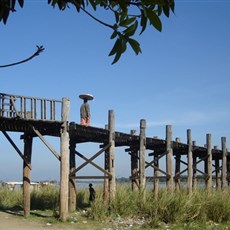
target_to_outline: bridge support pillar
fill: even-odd
[[[24,156],[27,161],[26,163],[24,160],[23,165],[23,206],[24,216],[27,217],[30,215],[30,189],[31,171],[31,167],[32,149],[32,144],[33,138],[30,136],[25,134],[24,141]]]

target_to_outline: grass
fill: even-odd
[[[165,189],[160,190],[157,200],[153,198],[151,190],[146,192],[146,201],[143,202],[138,192],[132,192],[128,186],[122,185],[117,186],[116,197],[109,205],[103,201],[103,193],[102,188],[96,188],[96,198],[94,202],[89,205],[88,200],[88,189],[79,189],[77,196],[77,211],[69,214],[68,223],[78,223],[86,221],[89,226],[90,222],[96,228],[93,223],[104,223],[106,226],[123,224],[126,226],[130,225],[134,229],[141,226],[146,229],[167,229],[165,228],[175,229],[230,229],[230,191],[215,191],[208,193],[204,190],[198,190],[189,195],[185,191],[170,193]],[[31,191],[31,212],[33,216],[45,217],[45,220],[54,223],[58,222],[57,216],[59,207],[59,191],[55,187],[48,186],[36,191]],[[0,189],[0,210],[7,210],[22,209],[22,191],[18,190],[14,191],[10,191],[7,189]]]

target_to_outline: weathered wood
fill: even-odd
[[[193,185],[192,183],[193,189],[193,191],[197,189],[197,161],[196,163],[197,159],[196,156],[193,156],[193,183],[192,181]]]
[[[52,147],[46,140],[38,130],[36,130],[33,126],[32,128],[36,134],[47,147],[54,155],[60,162],[61,158],[59,155]]]
[[[159,161],[157,153],[155,156],[154,154],[154,167],[155,165],[154,172],[154,198],[156,199],[158,198],[159,186],[159,175],[158,171],[159,172],[158,168],[159,166]]]
[[[100,171],[106,175],[110,175],[110,173],[101,167],[99,166],[91,160],[87,158],[82,154],[76,151],[74,152],[83,159],[86,160],[84,161],[92,165]],[[105,151],[107,151],[108,148],[107,147]],[[99,152],[104,152],[102,150]],[[77,171],[79,171],[78,168]],[[94,159],[94,156],[93,157]]]
[[[169,176],[166,181],[166,184],[168,191],[173,192],[173,159],[172,160],[173,156],[172,141],[172,127],[171,125],[167,125],[166,128],[166,148],[167,152],[166,159],[166,171]]]
[[[7,139],[19,155],[24,161],[27,166],[31,169],[31,166],[29,162],[27,162],[27,159],[25,157],[13,141],[7,133],[6,131],[2,131],[2,132]]]
[[[138,152],[136,148],[131,148],[130,154],[131,156],[131,185],[132,191],[136,191],[137,190],[139,186],[138,173]],[[131,130],[131,136],[136,135],[136,130]]]
[[[73,178],[69,177],[69,211],[72,212],[76,210],[76,199],[77,195],[76,186],[76,180]],[[76,168],[76,159],[75,155],[76,143],[72,142],[70,142],[70,173],[74,172],[74,171]]]
[[[220,167],[220,163],[219,159],[215,159],[215,169],[216,183],[216,190],[220,190],[221,186],[221,182]],[[218,150],[218,146],[214,146],[215,151],[217,148]]]
[[[23,206],[24,216],[27,217],[30,215],[30,190],[31,172],[31,167],[32,149],[32,145],[33,139],[31,136],[27,135],[25,135],[24,144],[24,159],[25,157],[26,161],[27,162],[23,161]]]
[[[109,180],[109,201],[111,201],[115,198],[116,188],[116,182],[115,165],[115,129],[114,118],[114,114],[113,110],[109,110],[108,119],[109,137],[109,141],[110,145],[109,150],[109,173],[110,173],[112,177]]]
[[[146,142],[146,133],[145,135],[146,129],[146,122],[143,118],[141,121],[140,119],[140,139],[139,156],[140,160],[139,161],[139,175],[140,191],[142,195],[143,201],[147,200],[146,199],[146,188],[145,190],[146,184],[145,166],[145,160]]]
[[[187,131],[187,136],[188,152],[188,193],[191,194],[192,192],[193,175],[193,161],[192,144],[192,140],[191,131],[189,128]]]
[[[90,163],[93,164],[92,161],[100,155],[109,148],[111,147],[111,143],[108,144],[96,153],[90,158],[88,159],[89,158],[85,158],[86,161],[83,163],[72,172],[71,171],[70,176],[72,176],[77,172],[79,171],[88,164]],[[79,153],[76,151],[77,154],[81,154]]]
[[[175,185],[176,191],[180,191],[180,173],[181,175],[180,170],[181,156],[180,154],[176,154],[175,159]],[[181,139],[177,137],[176,140],[177,143],[181,143]]]
[[[222,167],[221,184],[222,190],[225,190],[227,187],[227,155],[226,142],[226,138],[224,137],[221,138],[222,152]]]
[[[209,193],[212,189],[212,148],[211,144],[212,139],[211,138],[211,134],[207,134],[206,136],[207,144],[207,157],[208,155],[207,162],[207,172],[208,176],[206,181],[207,185],[207,191],[209,191]]]
[[[109,154],[108,147],[104,152],[104,169],[106,173],[104,173],[104,178],[103,193],[103,198],[105,202],[109,202],[109,178],[106,178],[107,173],[109,173]],[[107,130],[109,129],[108,125],[105,125],[105,129]]]
[[[60,209],[59,214],[60,212],[60,218],[62,221],[66,221],[68,216],[68,212],[69,184],[69,138],[68,127],[69,119],[70,103],[68,98],[63,98],[62,109],[62,119],[63,123],[61,133],[60,143],[61,145],[61,153],[60,182]]]

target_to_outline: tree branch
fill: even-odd
[[[77,1],[73,0],[73,4],[74,4],[87,14],[87,15],[99,23],[114,30],[115,29],[113,25],[108,24],[102,21],[95,17],[82,7]]]
[[[28,58],[21,61],[9,64],[4,65],[0,65],[0,68],[3,68],[12,66],[16,65],[21,64],[30,60],[39,55],[45,48],[42,47],[44,46],[37,46],[37,50],[36,51],[33,55]]]

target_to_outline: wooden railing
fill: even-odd
[[[56,100],[40,98],[28,97],[24,96],[12,95],[0,93],[0,117],[13,118],[31,119],[36,120],[43,120],[60,121],[61,119],[62,101],[60,100]]]

